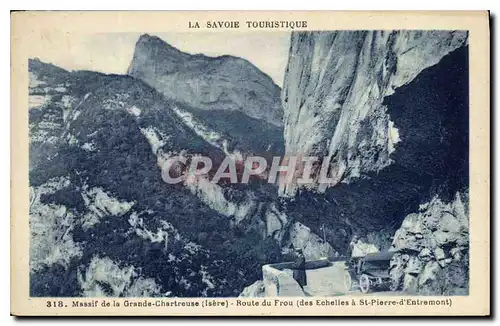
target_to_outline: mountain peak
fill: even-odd
[[[158,37],[143,33],[138,39],[132,61],[128,71],[128,75],[142,80],[159,91],[168,98],[185,103],[195,108],[205,110],[222,110],[239,111],[253,118],[263,120],[278,125],[282,125],[282,113],[280,95],[280,88],[273,82],[271,78],[248,61],[244,59],[228,55],[216,57],[209,57],[202,54],[193,55],[179,50]]]
[[[140,54],[140,52],[144,52],[150,56],[154,56],[156,60],[162,59],[166,59],[172,56],[178,57],[188,56],[190,55],[181,51],[162,39],[156,36],[147,34],[142,34],[139,38],[136,43],[135,53]]]
[[[136,44],[140,44],[156,46],[163,46],[172,48],[176,49],[175,48],[165,41],[157,36],[146,34],[142,34],[139,38]]]

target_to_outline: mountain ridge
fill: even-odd
[[[207,142],[184,124],[172,110],[175,103],[141,81],[130,76],[108,75],[91,72],[69,72],[55,69],[38,61],[30,61],[31,92],[41,99],[30,104],[30,179],[31,279],[30,292],[32,296],[208,296],[234,296],[260,276],[261,259],[274,261],[280,254],[276,241],[259,233],[264,227],[239,215],[247,211],[246,197],[236,190],[221,187],[209,198],[200,185],[168,185],[161,179],[161,165],[170,155],[204,155],[219,163],[225,156],[223,151]],[[99,275],[99,268],[109,269],[109,275]]]
[[[203,54],[191,54],[183,52],[172,46],[158,37],[145,34],[140,36],[137,42],[132,60],[127,72],[131,76],[141,79],[168,97],[188,104],[200,109],[219,109],[240,111],[254,118],[265,120],[278,126],[282,125],[282,117],[283,111],[281,107],[280,94],[281,90],[279,86],[275,84],[271,77],[247,60],[243,58],[227,55],[215,57],[210,57]]]

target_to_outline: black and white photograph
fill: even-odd
[[[171,296],[178,297],[247,296],[331,296],[349,293],[394,291],[439,295],[467,294],[469,290],[468,141],[468,60],[467,31],[324,31],[252,34],[239,51],[248,58],[225,54],[216,56],[182,51],[157,35],[142,34],[132,46],[132,35],[97,35],[87,43],[90,48],[102,46],[101,51],[125,51],[127,44],[133,47],[133,56],[124,74],[106,73],[83,69],[68,70],[35,57],[29,61],[30,193],[30,292],[32,296]],[[241,35],[175,35],[176,42],[187,46],[207,36],[207,52],[235,46],[227,40]],[[177,183],[165,182],[161,172],[172,176],[177,168],[178,177],[191,176]],[[197,157],[208,158],[212,165],[205,174],[194,174],[204,166]],[[174,160],[167,170],[164,162],[173,157],[184,157],[185,164]],[[304,173],[309,162],[309,182],[296,182]],[[234,176],[213,178],[219,169]],[[253,57],[261,63],[262,69],[250,61]],[[318,179],[322,168],[327,182]],[[244,184],[242,177],[252,171]]]

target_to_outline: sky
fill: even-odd
[[[182,51],[193,54],[200,53],[210,56],[231,55],[245,58],[271,77],[277,85],[282,86],[288,57],[290,33],[273,31],[265,32],[226,32],[166,33],[147,33],[157,36]],[[45,62],[51,63],[68,70],[91,70],[106,73],[125,74],[132,59],[135,44],[141,33],[105,33],[101,34],[62,34],[57,37],[49,36],[32,49],[31,57],[36,57]]]

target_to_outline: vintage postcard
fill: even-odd
[[[184,315],[332,316],[391,315],[490,315],[490,177],[489,12],[16,12],[12,13],[12,118],[11,313],[15,315]]]

